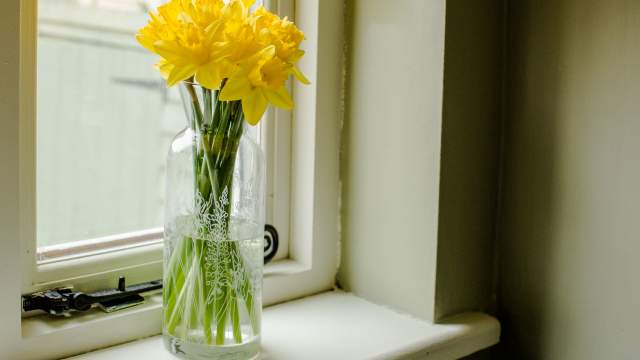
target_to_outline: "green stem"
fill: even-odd
[[[169,324],[171,316],[174,316],[176,299],[180,290],[184,288],[185,273],[181,268],[189,262],[191,253],[190,246],[192,242],[191,238],[186,237],[181,241],[179,241],[178,246],[170,260],[168,279],[175,280],[173,281],[167,281],[170,285],[168,294],[169,294],[165,309],[165,323]],[[168,326],[168,331],[172,334],[176,326]],[[178,263],[182,260],[183,264]]]
[[[240,323],[238,307],[238,300],[235,295],[232,295],[230,299],[230,306],[231,318],[233,330],[233,336],[236,343],[242,343],[242,336],[240,327]]]
[[[216,332],[215,341],[217,345],[224,345],[226,340],[226,330],[229,320],[232,330],[233,342],[242,343],[241,321],[238,301],[242,298],[247,308],[254,334],[257,334],[259,326],[254,308],[253,287],[237,243],[228,239],[218,239],[213,243],[207,243],[211,240],[184,238],[177,246],[170,258],[166,275],[165,320],[167,332],[175,336],[176,327],[181,326],[181,335],[185,339],[187,329],[194,329],[202,323],[206,343],[211,344],[213,340],[212,321],[215,321]],[[236,155],[242,133],[242,124],[244,120],[239,102],[222,102],[218,100],[219,93],[204,89],[202,94],[205,107],[203,114],[194,86],[188,83],[187,88],[190,95],[193,114],[193,125],[197,140],[194,144],[194,172],[195,190],[202,198],[218,200],[225,189],[231,192],[231,188]],[[215,273],[222,278],[208,279],[210,261],[223,261],[233,257],[240,259],[240,263],[230,265]],[[221,284],[219,293],[210,298],[211,283]],[[230,287],[234,276],[241,276],[240,289]],[[227,214],[231,214],[231,193],[228,193],[229,203],[224,210]],[[212,212],[216,206],[210,206],[206,211]],[[211,259],[211,248],[217,259]],[[200,321],[199,316],[205,317]]]

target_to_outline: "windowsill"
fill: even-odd
[[[412,358],[447,359],[460,358],[495,344],[499,341],[500,326],[496,318],[480,313],[467,313],[448,318],[438,324],[431,324],[371,303],[348,293],[338,292],[329,292],[318,295],[266,308],[263,317],[263,350],[262,359],[389,359]],[[73,358],[77,360],[153,359],[177,359],[164,349],[160,335],[89,353]]]

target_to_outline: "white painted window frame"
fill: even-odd
[[[121,252],[103,252],[97,255],[35,266],[35,128],[36,0],[7,0],[0,3],[0,13],[5,21],[0,24],[0,43],[4,50],[0,57],[0,113],[3,119],[0,125],[0,159],[3,169],[0,173],[0,197],[4,206],[0,209],[0,262],[4,268],[0,275],[0,318],[4,319],[0,332],[0,358],[28,358],[59,357],[158,333],[160,329],[160,304],[156,301],[146,305],[108,315],[100,315],[64,320],[50,324],[46,317],[22,319],[20,312],[20,295],[44,287],[63,285],[71,281],[80,288],[112,286],[116,275],[125,275],[132,282],[157,273],[161,266],[161,244],[134,246]],[[297,105],[292,114],[291,126],[279,123],[265,130],[265,135],[278,141],[290,131],[290,212],[288,229],[289,241],[288,256],[267,266],[265,273],[263,301],[267,305],[331,289],[334,285],[338,261],[339,217],[339,139],[341,116],[343,28],[342,23],[343,4],[341,0],[298,0],[295,9],[296,24],[305,31],[307,39],[303,45],[307,53],[298,65],[311,81],[311,85],[292,84],[293,97]],[[286,185],[269,187],[274,194],[288,190]],[[284,115],[277,112],[270,114],[278,122]],[[89,268],[93,271],[91,276],[86,275]]]

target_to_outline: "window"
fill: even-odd
[[[159,332],[159,303],[152,301],[146,305],[122,311],[113,315],[97,314],[81,319],[57,320],[51,324],[46,317],[22,318],[16,310],[20,293],[28,293],[40,289],[72,284],[81,290],[113,286],[118,275],[125,275],[131,283],[160,277],[162,245],[157,241],[157,214],[125,226],[116,222],[93,233],[77,228],[65,236],[61,233],[50,238],[52,242],[59,241],[61,246],[88,240],[103,243],[125,233],[138,243],[117,242],[96,252],[37,263],[39,224],[36,220],[40,198],[36,199],[36,190],[45,189],[38,178],[38,172],[46,171],[45,154],[39,154],[41,137],[52,135],[39,130],[41,113],[33,99],[47,96],[36,80],[36,70],[45,66],[43,58],[36,64],[37,24],[37,6],[50,0],[8,0],[0,3],[0,39],[5,47],[0,54],[0,110],[3,114],[0,135],[4,148],[0,155],[4,171],[0,172],[0,192],[4,206],[0,211],[1,236],[0,261],[8,270],[0,273],[4,291],[0,293],[0,318],[4,319],[0,344],[0,357],[58,357],[96,348]],[[264,3],[284,13],[295,14],[297,23],[306,33],[305,49],[307,53],[299,65],[312,82],[310,86],[293,85],[293,96],[297,105],[292,114],[272,110],[267,116],[274,117],[257,133],[265,144],[267,157],[270,164],[268,206],[274,210],[267,220],[277,226],[282,236],[289,238],[287,250],[265,269],[263,303],[267,305],[333,288],[337,265],[338,213],[338,139],[341,108],[340,101],[342,54],[342,28],[335,25],[343,8],[339,0],[301,1],[294,6],[292,1],[272,1]],[[167,101],[166,111],[171,108],[171,92],[163,93],[139,72],[121,73],[105,85],[139,94],[146,94],[146,101]],[[84,32],[67,24],[51,22],[40,27],[63,35],[115,45],[122,35],[106,35],[102,30],[119,22],[111,15],[107,24],[100,23],[104,15],[91,22],[94,27]],[[135,11],[128,1],[120,0],[55,1],[55,7],[76,3],[95,11],[103,8],[126,17],[134,17]],[[79,204],[76,211],[85,211],[84,203]],[[68,341],[81,336],[82,342]],[[170,119],[183,119],[182,113]]]
[[[148,21],[148,13],[157,5],[151,0],[38,0],[36,148],[36,270],[32,283],[37,289],[40,282],[50,286],[52,282],[78,277],[95,282],[95,265],[102,261],[96,255],[112,254],[99,270],[110,273],[115,260],[130,274],[149,280],[160,277],[160,246],[162,235],[166,153],[172,139],[185,125],[186,117],[176,88],[168,88],[153,67],[158,58],[144,50],[135,39],[135,33]],[[280,229],[280,245],[276,260],[288,257],[290,149],[290,112],[273,110],[268,123],[278,121],[278,125],[259,125],[251,134],[262,144],[271,164],[277,164],[278,169],[270,169],[268,221]],[[291,10],[291,3],[282,1],[269,6],[280,6],[281,13]],[[84,266],[74,268],[69,260],[81,260]],[[140,268],[142,263],[147,264],[144,273]],[[130,253],[133,248],[137,248],[137,256]],[[83,281],[73,280],[79,286]]]
[[[134,39],[135,33],[147,20],[152,3],[139,0],[39,0],[38,24],[37,103],[37,167],[36,171],[37,261],[47,263],[135,244],[148,244],[160,238],[162,234],[165,154],[173,137],[185,126],[181,101],[175,88],[168,89],[152,66],[157,58],[144,50]],[[272,185],[269,218],[276,221],[281,233],[281,246],[277,258],[285,258],[288,250],[288,207],[288,193]],[[271,163],[280,163],[279,170],[270,172],[282,182],[289,182],[289,134],[273,134],[261,142],[265,145],[278,145],[277,153],[264,146]],[[280,124],[269,129],[280,131],[288,125],[288,112],[279,112]],[[267,132],[256,129],[255,137]]]

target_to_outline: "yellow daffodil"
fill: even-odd
[[[242,69],[229,79],[220,93],[220,100],[225,101],[241,100],[244,113],[247,120],[252,126],[258,123],[269,103],[282,108],[289,109],[293,108],[293,102],[286,88],[285,84],[291,65],[285,63],[276,56],[275,46],[271,45],[265,48],[248,60],[246,64],[243,64]]]
[[[276,48],[276,55],[283,61],[291,65],[291,73],[301,82],[305,84],[309,84],[309,82],[303,74],[299,71],[295,65],[305,52],[299,48],[300,43],[304,40],[304,34],[296,27],[294,23],[285,18],[281,19],[261,6],[252,14],[255,30],[262,43],[273,44]]]
[[[281,19],[261,6],[251,14],[249,10],[255,0],[171,0],[158,8],[157,13],[151,13],[149,23],[138,32],[137,39],[143,46],[161,57],[156,67],[167,81],[169,86],[191,78],[208,89],[218,89],[224,84],[220,94],[220,101],[241,101],[246,120],[253,125],[257,124],[269,103],[279,107],[289,109],[293,107],[293,102],[284,84],[291,73],[304,84],[310,83],[295,65],[305,52],[299,47],[305,35],[287,18]]]
[[[166,77],[169,86],[195,76],[196,81],[207,88],[214,89],[219,88],[223,76],[217,63],[224,58],[224,47],[222,11],[225,5],[222,0],[173,0],[168,3],[159,7],[157,14],[151,14],[151,19],[147,26],[140,30],[137,39],[144,47],[161,56],[162,60],[157,66]]]
[[[161,40],[171,40],[175,39],[175,34],[180,25],[178,18],[182,11],[182,3],[179,1],[172,1],[168,3],[160,6],[159,5],[157,14],[150,13],[150,20],[146,26],[140,30],[136,37],[140,44],[150,51],[155,53],[154,44],[155,42]]]
[[[192,23],[187,23],[182,27],[175,40],[161,40],[154,42],[155,52],[172,65],[167,81],[169,86],[195,76],[195,80],[202,85],[210,89],[218,89],[223,77],[218,64],[224,57],[224,44],[220,41],[216,42],[211,40],[221,35],[220,28],[223,22],[217,21],[210,25],[204,30]]]

